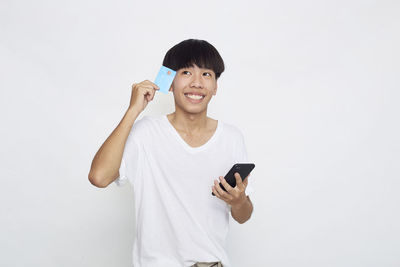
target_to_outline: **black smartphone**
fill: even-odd
[[[242,181],[247,177],[254,168],[255,166],[255,164],[251,163],[235,163],[229,171],[224,177],[227,182],[231,187],[235,187],[236,185],[236,179],[234,175],[237,171],[239,173],[242,179]],[[220,187],[225,191],[226,191],[221,182],[219,183]],[[215,195],[212,191],[212,195],[214,195],[215,197]]]

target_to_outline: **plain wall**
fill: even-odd
[[[20,1],[2,0],[0,4],[0,71],[1,161],[0,212],[0,266],[81,267],[131,266],[135,224],[132,186],[117,187],[114,183],[105,189],[93,187],[88,180],[91,161],[99,148],[119,123],[129,105],[132,83],[148,79],[154,81],[167,49],[187,38],[206,39],[218,49],[226,63],[226,70],[218,81],[218,93],[209,103],[208,116],[239,126],[244,134],[249,158],[257,165],[249,179],[254,179],[255,191],[251,198],[255,207],[252,218],[242,226],[232,219],[228,240],[228,252],[234,266],[315,267],[400,266],[400,218],[398,210],[400,184],[399,67],[400,58],[399,47],[400,6],[398,1],[90,1]],[[173,95],[156,94],[141,116],[174,112]]]

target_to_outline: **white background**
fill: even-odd
[[[226,69],[218,82],[218,92],[209,105],[209,116],[238,126],[244,134],[250,159],[257,165],[249,179],[254,179],[256,190],[252,196],[254,211],[252,218],[242,226],[232,220],[228,240],[228,252],[235,267],[400,266],[400,218],[399,214],[400,170],[399,82],[400,68],[400,5],[398,1],[166,1],[102,1],[96,0],[44,1],[23,1],[1,0],[0,5],[0,87],[1,144],[0,229],[0,266],[81,267],[130,266],[135,223],[134,216],[133,190],[129,185],[120,188],[113,184],[104,189],[93,187],[88,180],[91,161],[101,145],[119,123],[129,105],[132,83],[155,78],[167,50],[182,40],[194,38],[207,40],[217,48],[226,63]],[[141,115],[174,112],[173,95],[158,94]]]

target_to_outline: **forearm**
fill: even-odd
[[[104,187],[108,186],[111,182],[117,178],[118,171],[120,166],[125,145],[127,139],[129,135],[131,129],[139,113],[133,110],[128,109],[123,118],[119,124],[105,141],[96,154],[92,162],[90,171],[89,175],[89,179],[92,184],[98,187]]]
[[[237,206],[231,206],[231,212],[232,216],[238,223],[242,224],[245,222],[250,218],[253,211],[253,207],[252,203],[248,197],[247,197],[245,201],[241,204]]]

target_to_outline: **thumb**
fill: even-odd
[[[248,176],[243,180],[243,184],[247,187],[248,183]]]

